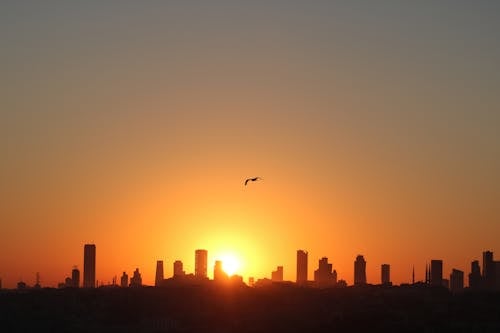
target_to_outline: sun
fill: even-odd
[[[234,275],[239,269],[240,267],[240,262],[236,256],[232,254],[226,254],[222,256],[221,257],[223,271],[230,276]]]

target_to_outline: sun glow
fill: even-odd
[[[236,256],[232,254],[226,254],[222,256],[221,257],[223,271],[229,275],[227,276],[231,276],[237,273],[240,268],[240,262]]]

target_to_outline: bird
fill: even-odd
[[[245,180],[244,185],[247,186],[247,183],[250,181],[254,182],[255,181],[263,179],[260,177],[255,177],[253,178],[249,178]]]

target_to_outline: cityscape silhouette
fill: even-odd
[[[500,0],[378,1],[234,0],[175,1],[99,0],[71,1],[0,1],[0,333],[24,332],[216,332],[500,332],[500,32]]]
[[[426,266],[425,279],[395,286],[390,279],[390,264],[380,264],[381,280],[370,284],[366,279],[366,260],[362,254],[354,259],[354,285],[350,286],[342,279],[338,280],[337,273],[326,257],[320,259],[312,281],[307,277],[308,251],[297,250],[296,281],[283,281],[283,265],[271,272],[271,278],[249,278],[248,284],[238,275],[228,275],[224,270],[222,260],[215,260],[213,279],[207,277],[207,250],[195,249],[195,273],[185,273],[180,259],[173,262],[173,276],[164,278],[164,260],[157,260],[154,286],[144,286],[139,268],[135,269],[130,280],[127,273],[123,272],[119,285],[115,276],[109,284],[96,282],[97,245],[85,243],[83,254],[84,280],[81,286],[79,269],[75,266],[68,277],[55,288],[45,287],[40,284],[40,274],[36,273],[36,283],[32,286],[20,280],[15,289],[0,289],[0,315],[2,331],[10,332],[41,331],[150,332],[173,332],[198,331],[213,332],[300,331],[324,332],[333,329],[356,331],[368,330],[377,332],[416,331],[429,330],[450,331],[460,330],[467,331],[496,332],[500,327],[500,261],[495,261],[492,251],[483,251],[482,266],[477,259],[472,262],[468,280],[468,287],[464,287],[464,272],[453,268],[448,279],[443,276],[443,260],[432,259]]]

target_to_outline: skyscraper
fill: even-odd
[[[184,270],[183,269],[183,265],[182,261],[178,260],[176,260],[173,264],[173,276],[176,277],[184,276],[185,274]]]
[[[337,275],[334,269],[332,273],[332,264],[328,262],[328,257],[322,257],[318,263],[318,269],[314,271],[314,280],[317,286],[323,287],[328,286],[335,285],[337,281]]]
[[[84,273],[83,288],[95,288],[96,278],[96,246],[93,244],[84,244]]]
[[[272,271],[272,278],[271,278],[273,282],[282,282],[283,280],[283,266],[277,266],[277,269],[274,271]]]
[[[164,279],[163,262],[162,260],[158,260],[157,262],[156,269],[155,282],[155,286],[157,287],[162,285]]]
[[[381,267],[381,284],[384,285],[391,285],[390,276],[390,265],[388,264],[382,264]]]
[[[367,281],[366,278],[366,262],[363,256],[362,255],[358,255],[354,263],[354,284],[357,285],[365,285]]]
[[[74,267],[72,271],[72,278],[71,276],[72,283],[72,287],[75,288],[79,288],[80,284],[80,271],[76,268],[78,267]]]
[[[140,273],[138,268],[137,267],[133,274],[132,278],[130,280],[130,286],[133,287],[138,287],[142,286],[142,277]]]
[[[464,287],[464,272],[456,269],[453,269],[450,275],[450,279],[449,281],[450,285],[450,289],[452,292],[456,292],[461,291]]]
[[[199,249],[195,251],[195,277],[202,278],[206,278],[207,276],[207,250],[201,249]]]
[[[484,253],[483,251],[483,272],[482,276],[485,288],[492,289],[495,283],[495,264],[493,258],[493,252],[489,251],[485,251]]]
[[[222,265],[223,267],[222,261],[218,260],[216,262],[215,260],[214,271],[214,280],[220,282],[220,281],[224,281],[228,279],[228,275],[224,272]]]
[[[125,273],[127,272],[123,272],[121,279],[121,281],[120,286],[124,288],[127,287],[128,287],[129,282],[129,278],[127,274]]]
[[[481,288],[481,277],[479,261],[476,260],[471,262],[471,272],[469,275],[469,287],[472,289],[477,289]]]
[[[302,250],[298,250],[297,253],[297,270],[296,281],[298,284],[302,284],[307,283],[308,277],[308,254],[306,251]]]
[[[441,260],[431,260],[430,279],[430,284],[433,286],[443,286],[443,279],[442,275],[443,269],[443,261]]]

